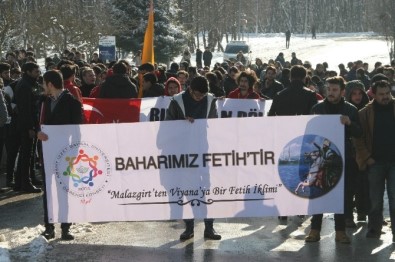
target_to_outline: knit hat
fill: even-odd
[[[374,75],[371,79],[371,87],[373,84],[374,83],[378,81],[385,80],[385,81],[389,81],[388,77],[381,73]]]

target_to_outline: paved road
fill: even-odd
[[[290,218],[287,224],[282,224],[275,218],[216,219],[215,224],[216,230],[221,233],[224,238],[220,241],[203,240],[204,223],[200,221],[195,226],[195,238],[182,243],[178,238],[183,229],[183,224],[179,221],[167,221],[104,223],[73,225],[72,230],[76,236],[75,241],[67,242],[58,239],[60,231],[57,227],[57,239],[51,240],[42,257],[33,261],[164,261],[310,261],[384,261],[395,260],[394,246],[391,242],[392,237],[389,225],[383,228],[384,233],[380,240],[365,239],[366,223],[359,223],[358,228],[347,230],[352,238],[352,244],[348,245],[335,243],[333,230],[334,224],[332,215],[326,215],[323,222],[322,239],[317,243],[305,243],[304,238],[309,229],[309,218],[303,219],[296,217]],[[32,238],[22,245],[17,241],[26,232],[42,223],[42,197],[36,194],[20,195],[10,192],[0,194],[0,235],[4,234],[9,243],[10,249],[11,261],[32,261],[26,258],[26,250],[31,249]]]

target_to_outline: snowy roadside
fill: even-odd
[[[285,49],[285,38],[284,34],[249,34],[244,37],[244,41],[250,44],[252,52],[251,57],[253,63],[257,57],[261,58],[265,63],[270,59],[275,59],[280,52],[283,52],[286,60],[290,61],[292,52],[296,53],[297,57],[303,61],[307,61],[311,62],[314,68],[317,63],[328,62],[330,70],[338,71],[338,64],[342,63],[346,65],[349,62],[359,60],[369,63],[369,70],[373,70],[375,61],[380,61],[384,64],[389,63],[389,51],[385,38],[371,32],[364,33],[333,33],[317,34],[317,39],[312,40],[310,35],[297,34],[292,35],[289,49]],[[213,54],[212,67],[216,62],[223,63],[223,52],[214,51]],[[195,54],[192,54],[192,65],[195,65],[196,58]],[[181,62],[181,55],[174,59],[175,62]],[[222,44],[225,49],[226,45],[225,39]]]
[[[5,236],[5,234],[0,234],[0,262],[17,261],[45,261],[46,253],[55,247],[51,243],[53,240],[48,241],[40,234],[46,229],[41,225],[34,227],[24,227],[23,229],[11,232]],[[92,225],[87,223],[85,224],[76,224],[71,227],[71,231],[76,237],[80,238],[87,233],[92,232]],[[57,240],[60,236],[60,229],[58,229],[56,238],[54,240]],[[68,241],[71,243],[74,241]]]

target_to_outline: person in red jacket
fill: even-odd
[[[62,66],[61,66],[60,70],[64,80],[64,88],[70,92],[77,100],[81,102],[81,104],[83,103],[82,98],[81,90],[76,86],[75,85],[75,66],[73,65],[66,64]]]
[[[253,88],[254,84],[257,82],[257,78],[254,71],[248,70],[249,71],[244,71],[239,74],[237,78],[237,80],[238,88],[237,88],[228,94],[227,98],[242,99],[260,99],[260,98],[259,94],[254,91]]]
[[[68,90],[74,97],[77,100],[81,103],[82,111],[83,113],[83,102],[81,90],[75,84],[75,82],[76,66],[74,65],[65,64],[60,67],[60,71],[63,77],[64,81],[64,89]],[[86,120],[84,114],[83,117],[83,123],[86,123]]]

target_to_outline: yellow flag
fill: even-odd
[[[143,46],[142,57],[142,64],[146,63],[150,63],[154,64],[154,15],[153,0],[151,0],[150,3],[150,8],[149,12],[147,28],[145,33]],[[141,98],[143,95],[141,76],[139,77],[140,81],[139,96],[137,97]]]
[[[154,64],[154,17],[153,0],[151,0],[150,3],[150,7],[147,28],[145,34],[143,47],[142,58],[142,63],[146,63],[150,62],[150,63]]]

